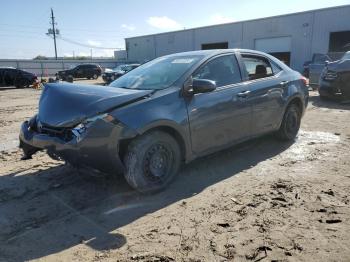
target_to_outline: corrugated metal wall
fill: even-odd
[[[242,48],[255,49],[255,43],[256,39],[280,37],[288,36],[292,38],[291,45],[291,67],[297,70],[301,71],[304,62],[311,59],[313,53],[328,53],[329,37],[330,32],[350,30],[350,5],[300,13],[235,23],[198,28],[186,30],[132,38],[126,38],[126,43],[128,54],[128,59],[143,62],[160,56],[178,52],[200,50],[202,44],[222,42],[228,42],[230,48]]]

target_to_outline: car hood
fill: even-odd
[[[339,60],[332,62],[328,63],[327,66],[328,69],[331,70],[339,72],[350,72],[350,60],[348,59],[346,60]]]
[[[110,110],[133,102],[146,97],[153,93],[153,90],[134,90],[119,88],[100,86],[68,84],[56,84],[46,84],[44,88],[40,99],[38,116],[41,123],[52,127],[72,127],[80,123],[85,119],[106,112]]]
[[[104,71],[104,73],[109,73],[113,72],[113,70],[109,68],[106,68]]]
[[[59,73],[65,73],[71,71],[71,69],[65,69],[67,70],[61,70],[57,72]]]

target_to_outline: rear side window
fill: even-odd
[[[210,61],[198,70],[192,77],[195,79],[205,79],[212,80],[216,82],[217,87],[225,86],[241,82],[241,77],[238,65],[234,55],[224,55],[226,56],[221,56]]]
[[[9,76],[15,78],[18,73],[19,72],[15,69],[7,69],[5,72],[5,74]]]
[[[249,77],[249,80],[252,80],[259,79],[271,76],[274,74],[273,71],[271,64],[267,58],[261,56],[255,55],[246,55],[242,54],[242,60],[245,66],[247,73]]]
[[[282,68],[278,65],[272,61],[270,61],[272,68],[273,74],[275,75],[282,71]]]

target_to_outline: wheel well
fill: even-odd
[[[295,104],[298,108],[299,109],[301,116],[303,113],[303,104],[300,98],[296,97],[292,99],[288,104],[287,109],[290,105]]]
[[[179,132],[174,129],[174,128],[167,126],[161,126],[153,128],[152,128],[148,130],[144,133],[143,134],[157,130],[160,131],[162,131],[169,134],[170,135],[175,138],[175,139],[178,143],[180,147],[181,152],[183,159],[185,159],[186,153],[186,148],[185,143],[182,137],[179,133]],[[136,137],[129,139],[125,139],[119,142],[119,156],[122,161],[127,150],[129,143]]]

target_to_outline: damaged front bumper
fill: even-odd
[[[121,140],[130,138],[136,135],[134,131],[129,129],[120,123],[112,123],[99,119],[89,125],[89,127],[80,132],[73,129],[64,130],[70,133],[69,139],[64,138],[49,132],[41,127],[36,130],[29,125],[31,124],[27,121],[22,124],[19,137],[20,139],[20,146],[24,149],[30,147],[42,150],[46,150],[50,156],[55,156],[64,160],[76,167],[89,167],[103,172],[112,173],[122,173],[124,169],[119,153],[119,145]]]
[[[324,97],[334,98],[338,96],[339,98],[341,95],[341,91],[338,84],[338,81],[327,81],[322,79],[320,80],[319,89],[319,94]]]

